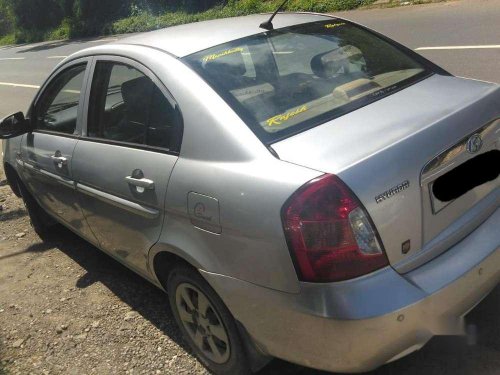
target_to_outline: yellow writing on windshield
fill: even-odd
[[[337,27],[342,26],[347,24],[344,22],[338,22],[340,23],[326,24],[323,26],[328,29]]]
[[[302,113],[307,111],[308,109],[306,105],[303,106],[298,108],[292,111],[274,116],[265,121],[269,127],[270,126],[280,125],[284,122],[285,122],[294,117]]]
[[[212,61],[218,59],[222,57],[236,53],[242,53],[244,48],[238,47],[236,48],[235,48],[227,50],[217,53],[208,55],[203,57],[202,60],[204,62]]]

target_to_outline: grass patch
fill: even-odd
[[[58,28],[50,30],[24,30],[2,36],[0,36],[0,46],[4,45],[8,45],[26,43],[31,43],[45,41],[56,40],[69,39],[71,35],[71,29],[68,21],[64,21]]]
[[[62,24],[57,28],[48,32],[46,36],[46,40],[54,40],[69,39],[71,36],[71,28],[70,21],[68,20],[63,20]]]
[[[0,46],[11,45],[16,43],[15,33],[11,33],[0,37]],[[2,374],[0,371],[0,375]],[[1,372],[1,367],[0,370]]]

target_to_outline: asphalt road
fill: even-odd
[[[338,15],[360,23],[372,28],[409,47],[416,50],[424,56],[447,70],[454,75],[500,83],[500,0],[462,0],[426,5],[386,9],[337,13]],[[428,47],[439,48],[435,50],[423,49]],[[458,46],[467,48],[454,49]],[[495,48],[481,48],[486,46]]]
[[[412,48],[456,75],[500,83],[500,0],[462,0],[435,4],[387,9],[343,12],[337,14],[370,27]],[[118,38],[110,37],[91,40],[53,42],[0,48],[0,118],[16,111],[27,109],[36,91],[36,87],[41,85],[50,72],[64,57],[81,49],[105,43]],[[457,47],[469,47],[462,49],[453,49],[421,50],[418,48],[437,47]],[[479,46],[496,46],[496,48],[476,48]],[[20,84],[29,86],[15,87],[10,84]]]
[[[456,75],[500,83],[500,0],[462,0],[436,4],[378,10],[369,10],[338,13],[338,15],[366,25],[408,46]],[[451,374],[500,374],[500,288],[498,288],[469,315],[468,321],[476,327],[478,335],[473,341],[460,338],[442,337],[435,338],[421,351],[378,370],[376,374]],[[113,38],[45,43],[0,48],[0,117],[27,108],[40,84],[63,57],[84,48],[108,42]],[[265,373],[317,374],[315,372],[279,362],[267,369]]]

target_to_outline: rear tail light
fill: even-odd
[[[337,176],[326,174],[307,183],[291,196],[283,208],[282,214],[285,233],[300,279],[309,282],[330,282],[351,279],[371,272],[388,265],[388,260],[369,217],[359,201],[344,183]]]

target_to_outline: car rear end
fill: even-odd
[[[418,349],[434,335],[463,333],[463,316],[497,285],[500,279],[500,188],[500,89],[498,85],[452,77],[415,54],[347,21],[333,19],[278,30],[239,40],[188,56],[184,61],[202,76],[247,124],[277,159],[318,172],[319,176],[301,186],[283,203],[281,214],[283,231],[300,286],[300,293],[287,293],[216,273],[202,272],[264,353],[308,366],[333,371],[359,372],[374,368]]]
[[[372,228],[378,232],[389,266],[365,276],[331,284],[304,283],[302,293],[313,294],[321,307],[315,306],[313,314],[330,319],[330,326],[321,318],[315,320],[319,327],[316,335],[330,337],[330,343],[340,355],[328,363],[316,356],[310,365],[334,371],[365,371],[417,350],[434,335],[464,334],[464,315],[497,285],[500,279],[500,191],[499,186],[500,150],[500,89],[495,85],[436,75],[401,92],[336,120],[272,145],[282,159],[336,175],[353,191],[372,220]],[[363,264],[355,264],[353,268],[362,269]],[[307,343],[316,342],[311,336]],[[302,157],[295,151],[301,149]]]
[[[419,349],[435,335],[464,334],[464,316],[482,300],[500,281],[500,196],[497,153],[499,149],[500,121],[491,119],[497,117],[499,90],[490,85],[450,78],[435,77],[449,81],[452,87],[448,93],[440,83],[444,99],[456,91],[457,85],[470,96],[471,102],[446,116],[436,116],[435,123],[384,147],[353,162],[349,158],[339,167],[337,155],[348,147],[332,141],[340,129],[329,123],[272,145],[279,158],[324,172],[324,174],[300,187],[284,204],[282,211],[283,228],[300,283],[300,292],[296,294],[283,293],[240,280],[210,273],[203,274],[220,294],[236,318],[265,353],[310,367],[337,372],[357,372],[368,371]],[[396,95],[354,112],[345,120],[348,127],[366,117],[376,124],[374,113],[379,111],[389,117],[396,115],[399,99]],[[466,150],[475,134],[482,135],[482,148],[474,154]],[[433,78],[408,89],[408,94],[427,93]],[[443,176],[454,179],[447,192],[441,193],[434,188]],[[429,120],[429,115],[420,107],[407,117],[416,122]],[[476,171],[475,182],[483,182],[467,191],[462,190],[473,185],[467,172]],[[430,111],[439,94],[425,100]],[[316,131],[321,132],[312,144],[307,138]],[[354,137],[349,144],[353,150],[357,141]],[[492,169],[498,176],[491,180]],[[332,133],[321,133],[329,127]]]

